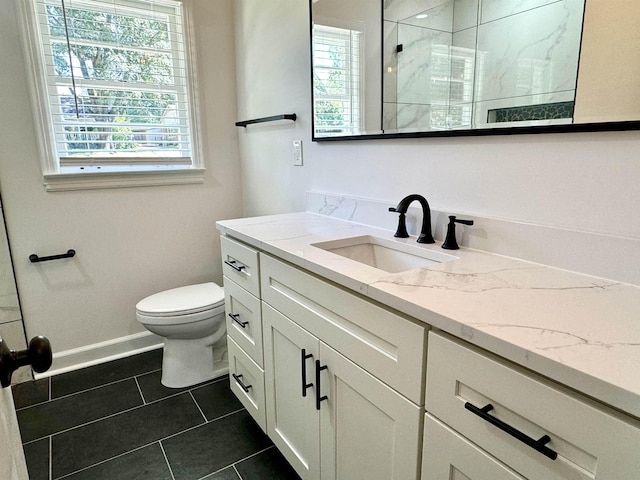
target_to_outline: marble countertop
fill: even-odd
[[[418,245],[414,239],[393,239],[393,232],[312,213],[295,213],[216,222],[220,231],[424,322],[501,356],[634,416],[640,417],[640,287],[602,279],[477,250],[465,249],[450,251],[441,249],[441,242],[431,245]],[[394,274],[388,273],[311,245],[315,243],[360,235],[371,235],[457,256],[456,260]]]

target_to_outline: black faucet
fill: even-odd
[[[458,223],[466,225],[474,225],[474,220],[467,220],[457,219],[456,216],[449,216],[449,222],[446,236],[445,240],[442,245],[442,248],[452,250],[459,249],[459,247],[456,238],[455,228],[455,224]]]
[[[422,207],[423,213],[423,220],[420,234],[417,240],[418,243],[436,243],[431,232],[431,214],[429,205],[427,201],[423,196],[416,194],[411,194],[401,200],[397,207],[390,207],[388,211],[399,213],[399,221],[397,230],[394,236],[400,238],[405,238],[409,237],[406,228],[406,220],[405,215],[410,204],[415,200],[419,201]]]

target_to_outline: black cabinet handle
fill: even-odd
[[[36,254],[32,254],[28,257],[31,263],[35,263],[53,260],[59,259],[70,258],[75,257],[76,251],[70,248],[66,253],[48,256],[40,257]]]
[[[242,374],[240,375],[232,374],[233,377],[239,386],[247,393],[249,392],[249,391],[252,387],[252,385],[245,385],[243,381],[242,380],[243,375]]]
[[[326,395],[321,396],[320,372],[328,368],[327,365],[321,366],[319,360],[316,360],[315,363],[316,369],[315,367],[316,393],[316,409],[319,411],[321,407],[321,402],[329,399]]]
[[[551,440],[548,435],[544,435],[538,441],[506,423],[487,413],[493,409],[493,405],[489,404],[481,408],[474,405],[467,401],[464,406],[468,410],[510,435],[551,459],[556,461],[557,453],[545,445]]]
[[[244,329],[249,323],[248,321],[244,321],[244,322],[239,320],[240,315],[239,314],[229,313],[228,316],[234,321],[238,324]]]
[[[228,261],[230,260],[225,260],[224,263],[229,266],[235,270],[239,272],[241,272],[246,268],[245,265],[239,264],[234,260]]]
[[[0,384],[4,387],[10,386],[12,374],[15,370],[23,366],[30,365],[35,372],[42,373],[49,369],[52,363],[52,354],[51,345],[48,339],[42,336],[38,336],[31,339],[27,350],[19,351],[10,350],[4,340],[0,339]]]
[[[313,386],[313,383],[307,383],[306,360],[314,356],[306,353],[306,349],[302,349],[301,354],[301,360],[302,382],[302,397],[307,397],[307,389]]]

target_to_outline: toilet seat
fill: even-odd
[[[145,298],[137,303],[136,308],[136,314],[141,318],[153,320],[152,319],[160,317],[184,317],[200,313],[205,313],[210,314],[210,311],[224,305],[224,289],[212,282],[199,284],[180,287],[160,292]],[[180,320],[195,321],[196,319],[187,320],[187,317]],[[200,315],[194,315],[195,318]]]
[[[212,308],[197,312],[184,314],[163,315],[163,316],[145,314],[138,311],[136,313],[137,320],[144,325],[176,325],[185,324],[202,321],[224,312],[224,302],[219,305]]]

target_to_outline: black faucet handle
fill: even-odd
[[[459,248],[456,238],[455,228],[455,224],[458,223],[466,225],[473,225],[475,221],[471,220],[457,219],[456,216],[449,216],[449,222],[446,237],[444,242],[442,245],[443,249],[455,250]]]
[[[456,216],[451,216],[449,217],[453,222],[468,225],[473,225],[475,221],[471,220],[457,219]]]
[[[404,238],[408,238],[409,236],[406,227],[406,217],[404,212],[400,211],[395,207],[389,207],[389,212],[399,213],[399,217],[397,230],[393,237]]]

